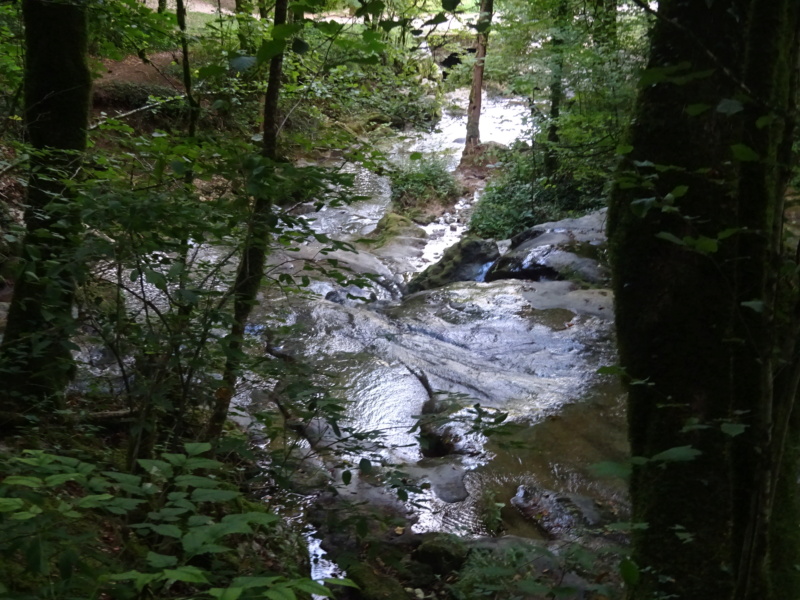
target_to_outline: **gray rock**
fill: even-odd
[[[608,281],[608,269],[598,261],[605,247],[605,209],[583,217],[539,225],[516,236],[511,241],[511,249],[492,265],[486,275],[486,281],[494,281],[502,279],[522,279],[536,281],[553,281],[563,279],[575,279],[594,284],[602,284]]]
[[[477,280],[485,271],[486,265],[495,261],[500,256],[495,242],[470,236],[464,238],[456,244],[447,249],[440,260],[435,264],[429,267],[410,282],[407,289],[411,293],[436,288],[455,282]]]

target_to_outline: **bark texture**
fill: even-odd
[[[632,149],[619,169],[609,214],[620,358],[632,382],[628,403],[632,455],[649,459],[634,467],[631,484],[634,520],[649,525],[634,535],[634,560],[643,571],[629,597],[639,599],[663,597],[765,600],[800,597],[800,580],[790,565],[800,564],[798,553],[796,415],[793,410],[798,380],[798,312],[794,251],[790,259],[782,246],[782,212],[793,137],[799,3],[795,0],[716,0],[712,2],[662,0],[652,35],[650,62],[644,76],[630,142]]]
[[[0,355],[0,409],[9,412],[46,412],[58,406],[58,399],[74,370],[69,340],[73,325],[71,312],[75,286],[81,267],[72,260],[78,227],[78,216],[71,200],[70,183],[77,177],[82,153],[85,149],[91,79],[86,60],[87,32],[85,7],[80,3],[64,3],[39,0],[24,0],[23,7],[26,42],[25,93],[25,118],[28,137],[34,151],[31,158],[25,218],[27,231],[23,246],[22,268],[16,277],[16,284]]]

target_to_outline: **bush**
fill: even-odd
[[[603,181],[580,183],[571,177],[563,176],[552,180],[542,177],[539,165],[542,160],[528,149],[509,152],[499,164],[501,173],[488,184],[470,219],[470,228],[473,233],[483,238],[507,239],[537,224],[583,214],[602,207],[604,202],[602,197]]]
[[[438,157],[432,156],[410,161],[400,166],[391,176],[392,184],[392,199],[397,210],[401,212],[410,212],[434,204],[447,204],[453,201],[460,193],[459,187],[452,173],[448,171],[445,161]]]

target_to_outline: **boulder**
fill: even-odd
[[[605,209],[580,218],[542,224],[523,232],[512,238],[509,250],[490,268],[485,277],[486,281],[494,281],[502,279],[520,279],[536,281],[553,281],[563,279],[581,280],[591,284],[602,284],[608,281],[608,270],[599,260],[605,248]]]
[[[429,267],[413,279],[408,285],[408,292],[413,293],[429,289],[438,288],[453,282],[479,280],[485,272],[488,265],[498,259],[499,253],[496,242],[484,240],[473,236],[468,236],[446,250],[439,262]]]

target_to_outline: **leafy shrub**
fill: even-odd
[[[164,453],[156,460],[139,460],[141,475],[106,469],[100,465],[37,450],[27,450],[16,456],[0,456],[0,468],[6,475],[0,486],[0,596],[21,600],[25,598],[172,598],[296,598],[295,592],[331,596],[331,591],[302,575],[302,542],[291,548],[285,545],[292,537],[276,515],[246,501],[227,479],[221,462],[201,456],[210,450],[211,444],[186,443],[183,453]],[[277,535],[284,545],[281,556],[270,556],[269,538]]]
[[[445,161],[438,157],[430,156],[410,161],[400,166],[391,176],[392,184],[392,200],[399,211],[411,211],[436,203],[445,204],[454,200],[460,192],[459,187],[452,173],[448,171]]]
[[[534,161],[538,158],[529,150],[510,153],[500,165],[500,173],[486,188],[471,217],[470,228],[475,234],[485,238],[506,239],[537,224],[573,216],[579,216],[603,206],[601,180],[582,184],[571,178],[563,176],[553,181],[541,176],[540,170]]]

